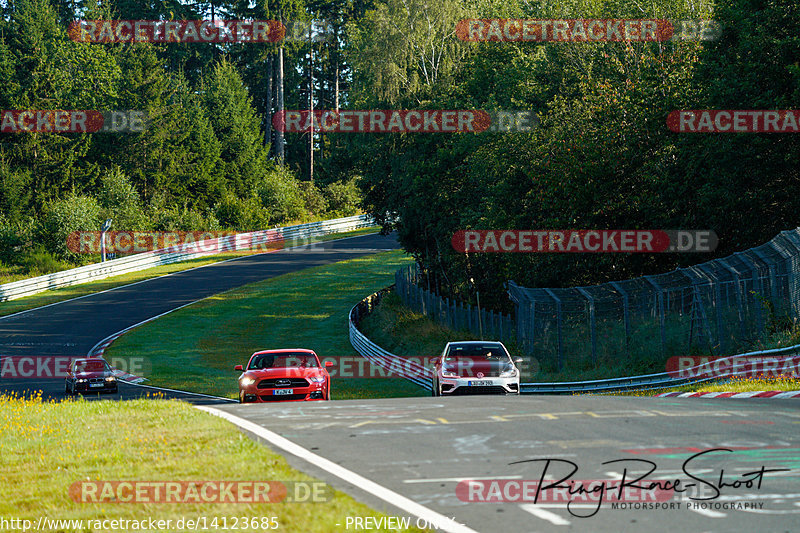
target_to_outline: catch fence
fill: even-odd
[[[718,355],[728,355],[762,337],[766,332],[786,328],[800,317],[800,228],[782,232],[766,244],[722,258],[666,273],[584,287],[558,288],[525,288],[509,280],[508,293],[515,306],[515,317],[449,300],[419,286],[419,273],[415,266],[402,269],[396,273],[397,292],[405,305],[453,329],[470,331],[485,338],[512,342],[543,366],[555,370],[571,367],[593,365],[601,361],[612,364],[703,351]]]

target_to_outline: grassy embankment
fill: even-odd
[[[177,531],[176,520],[205,518],[208,524],[216,517],[221,525],[224,517],[231,528],[235,517],[278,517],[279,531],[298,532],[320,532],[343,531],[346,516],[383,516],[338,490],[325,503],[79,503],[70,498],[70,485],[83,480],[104,481],[315,481],[311,477],[291,468],[284,458],[244,435],[234,426],[220,418],[200,411],[183,402],[154,399],[97,402],[71,399],[63,402],[46,402],[38,398],[22,398],[0,395],[0,454],[3,464],[0,486],[0,516],[4,519],[29,519],[35,523],[42,516],[57,520],[148,519],[171,519],[174,525],[166,530]],[[128,531],[132,529],[97,528],[85,522],[81,527],[66,525],[57,529],[61,532]],[[243,527],[239,521],[237,531],[266,531],[260,528]]]
[[[312,348],[320,357],[343,356],[359,357],[349,343],[348,314],[351,307],[366,296],[391,284],[395,270],[412,261],[399,251],[377,254],[288,274],[248,285],[205,299],[130,331],[110,346],[106,353],[108,358],[134,356],[147,358],[152,369],[148,384],[233,398],[238,394],[237,373],[232,369],[237,364],[245,364],[252,353],[262,349],[287,348]],[[335,377],[332,382],[332,398],[339,399],[418,396],[427,394],[423,389],[404,379]]]

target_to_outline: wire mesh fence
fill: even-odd
[[[573,363],[636,357],[642,354],[674,354],[699,348],[717,355],[730,354],[743,345],[754,341],[769,328],[789,325],[798,317],[800,298],[798,274],[800,267],[800,228],[783,232],[764,245],[720,259],[658,275],[586,287],[555,289],[521,287],[509,281],[509,294],[516,307],[517,342],[523,350],[558,369]]]
[[[418,285],[419,273],[415,265],[396,272],[397,291],[404,305],[449,327],[505,342],[512,342],[543,365],[559,370],[569,366],[633,360],[637,358],[679,354],[701,349],[716,355],[727,355],[756,340],[771,328],[787,327],[800,316],[800,228],[782,232],[766,244],[723,258],[662,274],[584,287],[560,288],[525,288],[509,280],[508,291],[516,310],[515,317],[481,309],[445,298]]]
[[[418,283],[420,278],[417,265],[411,265],[397,271],[395,275],[395,284],[397,292],[405,306],[417,312],[427,315],[439,323],[457,331],[466,331],[485,339],[498,340],[505,342],[512,341],[516,333],[516,325],[511,316],[483,308],[479,308],[454,300],[444,298],[432,291],[421,288]]]

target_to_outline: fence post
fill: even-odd
[[[735,290],[737,305],[738,317],[740,333],[740,341],[746,337],[746,332],[744,320],[741,284],[741,274],[735,268],[731,266],[723,259],[719,259],[718,263],[728,270],[734,277],[733,283],[735,284]]]
[[[774,262],[770,260],[761,252],[756,247],[749,250],[765,263],[767,265],[769,274],[770,298],[773,305],[773,309],[777,309],[776,279]]]
[[[657,304],[660,323],[661,343],[662,354],[666,352],[665,314],[663,296],[663,291],[659,284],[650,276],[644,276],[645,279],[654,287],[657,300]]]
[[[760,295],[763,290],[758,270],[757,264],[748,256],[741,252],[737,252],[733,254],[738,257],[749,265],[752,271],[753,289],[754,293],[758,287],[758,290],[757,294]],[[753,300],[756,313],[757,327],[759,336],[765,329],[761,303],[754,295]]]
[[[629,297],[627,293],[618,282],[611,282],[610,285],[622,295],[623,303],[623,314],[625,333],[626,354],[630,355],[629,347],[630,335],[629,305]]]
[[[562,328],[562,312],[561,301],[551,289],[546,288],[544,289],[552,299],[556,302],[557,324],[557,368],[559,371],[563,369],[563,351]]]
[[[696,266],[696,270],[704,274],[714,288],[714,293],[715,301],[714,306],[716,315],[715,319],[716,325],[717,341],[719,345],[719,349],[724,352],[725,342],[723,333],[722,314],[722,299],[721,284],[714,272],[707,269],[710,268],[701,264]]]
[[[587,300],[589,304],[589,310],[590,332],[591,339],[592,361],[593,365],[597,364],[596,328],[595,302],[593,297],[582,287],[576,287],[577,291],[581,293]]]

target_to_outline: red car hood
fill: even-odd
[[[326,375],[322,368],[310,368],[292,367],[290,368],[279,368],[257,369],[247,370],[246,374],[256,379],[295,378],[308,378],[313,376]]]

